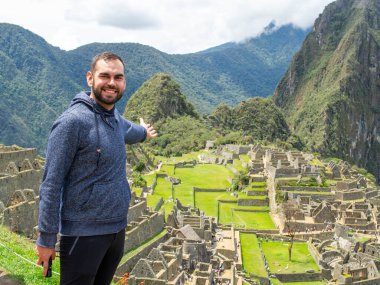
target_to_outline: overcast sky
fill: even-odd
[[[232,41],[240,41],[257,35],[273,20],[277,26],[290,23],[303,28],[311,26],[327,4],[333,0],[113,0],[109,1],[103,0],[8,0],[1,3],[0,16],[0,22],[10,23],[19,25],[43,37],[47,42],[64,50],[70,50],[85,44],[96,42],[108,43],[121,42],[135,42],[152,46],[167,53],[186,53],[195,52]]]

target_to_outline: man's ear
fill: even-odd
[[[93,75],[91,71],[88,71],[86,75],[87,83],[89,87],[92,87],[93,83]]]

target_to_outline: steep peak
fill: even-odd
[[[139,117],[143,117],[148,121],[152,123],[164,118],[170,117],[172,118],[184,115],[188,115],[194,117],[198,117],[192,105],[187,100],[185,96],[181,93],[180,86],[173,80],[169,74],[163,73],[157,73],[143,84],[131,97],[128,102],[124,114],[124,116],[134,121],[137,121]]]

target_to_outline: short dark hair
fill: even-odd
[[[91,72],[93,72],[98,61],[101,60],[107,61],[112,60],[118,60],[122,62],[124,69],[125,67],[125,66],[124,62],[120,56],[114,53],[106,51],[96,55],[93,57],[91,65]]]

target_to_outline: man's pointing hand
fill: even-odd
[[[147,139],[154,138],[158,136],[158,135],[155,129],[150,124],[146,124],[143,119],[144,118],[140,118],[140,125],[144,127],[146,129],[147,133]]]

